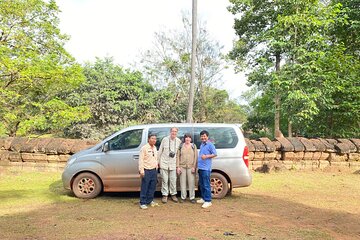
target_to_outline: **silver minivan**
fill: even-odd
[[[245,187],[250,185],[252,181],[251,173],[248,168],[248,150],[243,135],[239,126],[235,124],[222,124],[202,123],[198,124],[186,123],[171,123],[167,124],[154,124],[133,126],[120,130],[89,149],[83,150],[71,156],[68,161],[62,175],[62,179],[65,189],[73,191],[74,195],[80,198],[93,198],[102,192],[119,192],[140,191],[140,186],[141,180],[139,176],[138,168],[139,152],[141,147],[147,143],[147,134],[154,133],[157,137],[156,147],[159,148],[162,138],[169,135],[171,126],[179,129],[178,136],[181,140],[184,134],[188,133],[192,134],[194,143],[200,149],[200,132],[206,129],[209,133],[209,140],[213,142],[217,150],[217,157],[213,159],[212,167],[211,182],[212,192],[213,198],[222,198],[231,193],[232,188]],[[158,181],[157,190],[160,190],[161,180],[160,174],[158,174]]]

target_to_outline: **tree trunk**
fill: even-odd
[[[288,137],[292,137],[292,121],[289,121],[288,124]]]
[[[281,101],[279,92],[280,90],[281,89],[277,88],[275,94],[274,101],[275,105],[275,109],[274,126],[274,136],[277,137],[283,137],[283,135],[281,131],[280,130],[280,113]],[[280,70],[280,62],[281,58],[280,57],[280,53],[276,53],[276,58],[275,69],[277,74],[279,74]]]
[[[193,115],[194,95],[195,75],[195,64],[196,52],[197,32],[197,0],[193,0],[192,9],[192,44],[191,65],[191,76],[189,94],[189,99],[187,115],[187,122],[190,123],[193,121]]]

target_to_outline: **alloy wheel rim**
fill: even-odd
[[[211,178],[211,190],[214,195],[219,195],[223,190],[223,184],[221,180],[217,178]]]
[[[78,190],[83,194],[88,195],[95,191],[95,182],[90,178],[82,178],[78,183]]]

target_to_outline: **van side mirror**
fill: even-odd
[[[109,151],[110,150],[109,143],[107,142],[105,142],[102,148],[102,151],[105,152]]]

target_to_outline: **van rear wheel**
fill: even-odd
[[[222,174],[214,172],[215,173],[211,173],[210,181],[211,187],[212,197],[216,199],[224,198],[227,194],[229,190],[229,184],[227,180]]]
[[[81,173],[75,178],[72,184],[72,189],[74,193],[75,196],[79,198],[88,199],[94,198],[99,195],[102,189],[102,184],[98,177],[95,175],[91,173]]]

